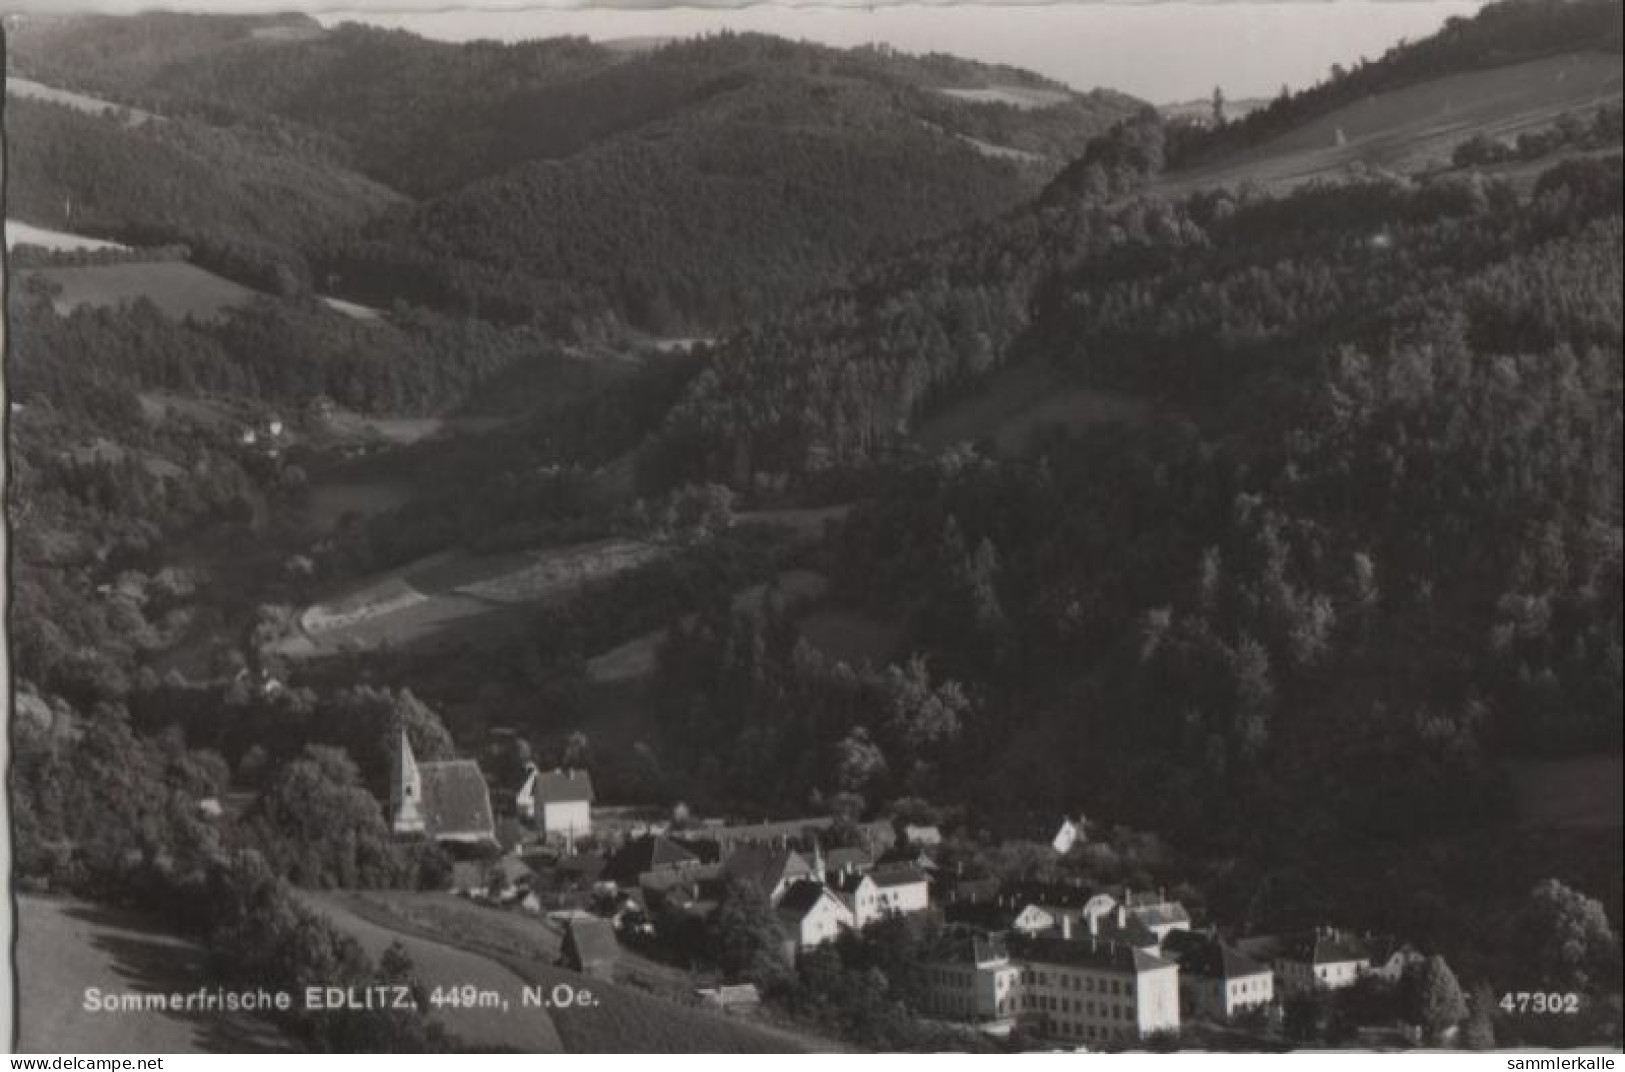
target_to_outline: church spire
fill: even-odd
[[[405,726],[399,732],[394,758],[390,768],[390,806],[392,830],[398,834],[423,833],[425,828],[421,808],[422,792],[421,777]]]

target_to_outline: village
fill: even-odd
[[[546,918],[563,926],[561,966],[607,979],[625,948],[650,949],[673,920],[702,925],[731,887],[753,890],[771,909],[786,962],[889,921],[917,926],[930,935],[916,965],[924,989],[917,1015],[1000,1040],[1018,1037],[1048,1048],[1111,1050],[1280,1039],[1291,1001],[1365,985],[1397,984],[1426,958],[1405,940],[1324,926],[1285,933],[1233,935],[1218,921],[1199,919],[1162,889],[1096,888],[1077,878],[1014,881],[941,863],[944,834],[936,825],[845,821],[826,815],[747,824],[693,819],[680,806],[672,819],[638,818],[598,802],[588,770],[526,766],[520,785],[492,789],[474,759],[417,761],[405,732],[400,733],[386,808],[395,836],[435,840],[454,855],[450,893],[501,911]],[[725,1012],[751,1013],[763,998],[749,982],[727,979],[696,989],[695,998]],[[1080,816],[1057,817],[1038,839],[1059,860],[1086,844],[1090,824]],[[1423,1042],[1423,1026],[1396,1021],[1358,1025],[1361,1044],[1403,1048]]]

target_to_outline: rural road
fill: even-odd
[[[87,1011],[83,1005],[86,988],[96,987],[105,992],[183,992],[195,990],[202,981],[202,950],[196,944],[163,930],[138,913],[78,901],[22,895],[17,898],[18,1048],[20,1052],[133,1053],[211,1053],[287,1051],[292,1044],[266,1023],[241,1015]]]
[[[361,917],[335,896],[303,892],[299,896],[311,909],[328,918],[337,929],[355,939],[376,962],[392,942],[399,941],[409,954],[418,980],[432,992],[436,986],[455,987],[469,986],[498,992],[510,1000],[509,1011],[487,1008],[442,1008],[432,1013],[465,1044],[477,1048],[507,1049],[527,1053],[563,1053],[562,1041],[545,1009],[520,1007],[520,990],[526,983],[519,975],[489,958],[383,927]]]

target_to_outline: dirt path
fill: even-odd
[[[546,1009],[521,1007],[520,992],[526,981],[510,969],[489,958],[389,928],[364,918],[344,903],[340,896],[304,892],[299,895],[309,907],[328,918],[339,930],[357,941],[376,960],[392,942],[400,941],[410,955],[418,978],[432,992],[435,987],[472,987],[501,994],[508,1002],[508,1008],[441,1008],[433,1014],[466,1044],[478,1048],[503,1049],[527,1053],[563,1053],[561,1040]]]
[[[21,1052],[130,1053],[200,1053],[288,1052],[293,1044],[268,1024],[246,1016],[212,1013],[124,1012],[88,1011],[84,1005],[88,988],[97,988],[106,994],[194,992],[203,981],[201,947],[160,928],[138,913],[70,900],[22,895],[17,898],[18,1047]]]

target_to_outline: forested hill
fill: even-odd
[[[11,34],[13,68],[40,80],[165,113],[196,113],[205,117],[274,115],[326,132],[353,146],[360,169],[413,195],[440,193],[526,160],[557,159],[652,122],[693,116],[701,124],[733,115],[718,102],[768,76],[802,92],[775,101],[772,115],[754,111],[758,119],[849,128],[908,117],[998,146],[1063,163],[1137,102],[1108,90],[1082,94],[1024,71],[945,56],[910,56],[879,47],[842,50],[759,35],[728,34],[673,42],[648,52],[626,53],[575,38],[453,44],[352,24],[325,30],[309,20],[258,20],[154,13],[133,18],[89,17],[19,23]],[[868,90],[858,112],[852,115],[854,87]],[[839,94],[844,111],[827,114],[823,105]],[[756,94],[747,92],[742,107],[752,110]]]
[[[1619,155],[1555,162],[1528,192],[1472,174],[1427,184],[1372,178],[1271,196],[1201,195],[1176,204],[1137,199],[1108,207],[1054,206],[959,238],[785,321],[724,346],[697,379],[648,459],[651,482],[719,478],[759,492],[788,486],[861,500],[837,539],[833,588],[850,609],[900,626],[934,677],[959,682],[973,699],[949,740],[847,715],[842,666],[817,662],[766,626],[692,638],[666,662],[665,712],[680,739],[738,743],[710,754],[730,789],[745,794],[825,741],[864,761],[839,775],[867,800],[952,793],[1109,813],[1193,844],[1293,859],[1337,837],[1390,842],[1474,828],[1503,805],[1496,764],[1508,758],[1621,747],[1621,168]],[[929,453],[910,447],[911,400],[929,411],[969,389],[993,393],[1009,371],[1135,396],[1145,407],[1105,426],[1054,414],[1071,432],[1045,430],[1015,454],[969,444]],[[815,771],[772,783],[788,802],[820,784]]]
[[[1266,201],[1241,166],[1223,174],[1239,188],[1224,192],[1170,180],[1177,157],[1245,137],[1231,129],[1272,130],[1282,116],[1312,117],[1347,95],[1340,82],[1284,98],[1269,110],[1277,119],[1247,119],[1207,133],[1143,110],[1095,140],[1047,186],[1040,199],[990,224],[965,229],[892,260],[874,264],[852,283],[775,320],[756,324],[719,347],[650,457],[653,464],[738,481],[872,466],[906,448],[911,428],[958,396],[988,390],[999,369],[1048,356],[1076,372],[1087,363],[1091,376],[1110,363],[1117,384],[1165,397],[1184,393],[1191,355],[1229,349],[1256,331],[1257,312],[1242,307],[1176,309],[1170,300],[1195,301],[1241,261],[1262,272],[1276,252],[1270,230],[1248,235],[1227,223],[1239,211],[1244,219],[1267,219]],[[1618,75],[1609,101],[1606,78],[1588,87],[1565,109],[1553,97],[1532,110],[1521,97],[1547,91],[1517,83],[1496,102],[1495,114],[1518,117],[1516,144],[1483,115],[1471,123],[1427,120],[1429,144],[1439,152],[1412,176],[1351,159],[1318,175],[1350,192],[1325,195],[1328,248],[1289,251],[1316,261],[1335,260],[1372,237],[1347,228],[1390,226],[1395,218],[1356,218],[1375,190],[1422,205],[1509,203],[1511,177],[1485,163],[1518,163],[1522,190],[1565,155],[1618,152],[1620,116]],[[1619,49],[1620,0],[1537,0],[1487,5],[1478,15],[1343,75],[1375,93],[1384,86],[1417,87],[1492,64]],[[1178,377],[1139,366],[1128,355],[1154,352],[1186,361]],[[1291,328],[1286,337],[1327,345],[1338,336],[1319,323]],[[1278,347],[1293,314],[1277,310],[1267,336]],[[1059,319],[1067,302],[1096,302],[1088,316]],[[1579,81],[1561,64],[1540,73],[1549,82]],[[1255,252],[1220,246],[1215,224]],[[1218,374],[1227,393],[1237,386],[1229,369]],[[1066,283],[1074,267],[1089,286]],[[1243,333],[1229,318],[1239,315],[1249,323]],[[1385,307],[1356,310],[1367,318]]]
[[[8,217],[45,227],[88,234],[140,247],[184,242],[196,262],[250,286],[285,294],[310,290],[316,284],[308,254],[402,200],[396,192],[341,165],[331,141],[300,127],[274,120],[218,126],[183,117],[135,123],[64,104],[11,95],[6,108]]]
[[[231,128],[268,124],[309,133],[340,164],[425,202],[377,221],[357,240],[338,233],[318,260],[346,296],[383,304],[395,297],[508,320],[542,319],[564,286],[606,296],[621,316],[657,333],[708,333],[768,313],[840,280],[843,267],[1004,211],[1024,201],[1100,132],[1141,106],[1113,92],[1078,93],[1030,73],[942,56],[905,56],[880,47],[842,50],[757,35],[723,34],[630,54],[576,39],[456,45],[361,26],[153,14],[132,19],[90,18],[22,23],[13,33],[11,65],[31,78],[161,114]]]
[[[852,284],[716,346],[642,459],[646,486],[715,479],[752,492],[861,499],[835,543],[834,590],[847,607],[897,624],[935,676],[961,683],[972,699],[949,730],[913,734],[841,713],[843,669],[749,624],[681,639],[662,686],[674,730],[686,739],[741,742],[713,759],[741,794],[770,770],[793,769],[810,733],[836,743],[842,787],[871,799],[961,791],[1110,813],[1194,843],[1296,859],[1338,839],[1397,841],[1472,828],[1505,804],[1496,765],[1509,757],[1621,747],[1622,308],[1621,110],[1610,102],[1527,129],[1512,145],[1474,134],[1424,174],[1359,169],[1285,190],[1210,189],[1171,198],[1156,183],[1170,135],[1156,116],[1139,116],[1098,141],[1035,205],[872,267]],[[921,423],[1011,393],[1011,380],[1044,385],[1040,420],[995,411],[981,442],[923,443]],[[814,773],[773,783],[789,801],[818,784]],[[1024,421],[1033,434],[1011,446],[999,422]],[[1090,391],[1130,403],[1089,408]]]

